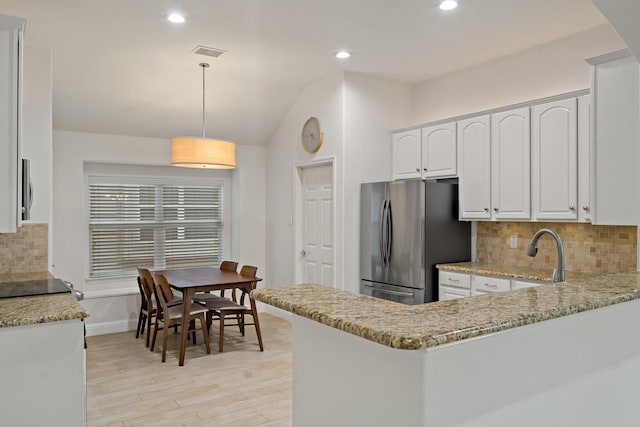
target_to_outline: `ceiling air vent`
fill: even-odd
[[[192,52],[192,53],[216,58],[226,52],[225,50],[217,49],[200,45],[197,45]]]

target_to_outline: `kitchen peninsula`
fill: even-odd
[[[389,426],[567,426],[634,425],[637,421],[637,386],[640,382],[640,275],[632,273],[569,275],[566,282],[456,300],[409,306],[316,285],[296,285],[253,290],[255,299],[293,313],[293,424],[307,426]]]

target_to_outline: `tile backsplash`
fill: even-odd
[[[0,274],[44,272],[48,271],[48,224],[23,224],[23,226],[18,228],[17,233],[13,234],[0,234]]]
[[[538,242],[538,254],[534,258],[526,256],[526,249],[531,238],[540,228],[549,228],[558,233],[565,247],[565,267],[567,271],[577,271],[587,273],[631,272],[637,271],[637,226],[596,226],[580,223],[530,223],[478,222],[477,247],[477,261],[504,265],[525,266],[554,269],[557,265],[557,251],[555,242],[551,236],[543,235]],[[518,248],[512,250],[509,246],[510,236],[518,236]]]

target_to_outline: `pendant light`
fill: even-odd
[[[176,137],[171,139],[171,164],[175,166],[195,168],[228,169],[232,169],[236,167],[235,156],[235,144],[231,142],[227,141],[206,138],[205,127],[205,69],[209,67],[209,63],[200,63],[199,65],[202,69],[202,88],[203,92],[202,107],[202,138],[194,137]]]

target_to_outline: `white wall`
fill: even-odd
[[[83,303],[91,315],[87,322],[89,334],[128,330],[137,319],[139,304],[135,279],[130,278],[105,284],[100,281],[88,281],[88,227],[85,197],[84,162],[100,162],[157,165],[168,165],[170,160],[170,142],[165,139],[160,139],[61,131],[55,131],[53,137],[53,217],[51,229],[53,241],[53,263],[51,272],[56,276],[70,281],[87,295]],[[242,263],[248,263],[258,266],[259,271],[264,271],[266,264],[264,253],[265,231],[265,202],[264,178],[265,148],[259,147],[237,146],[237,169],[233,171],[208,171],[180,169],[180,173],[189,176],[206,173],[212,176],[229,177],[233,180],[231,190],[232,209],[231,218],[231,242],[230,255]],[[244,209],[250,206],[253,213],[234,211],[235,207]]]
[[[622,41],[610,26],[606,25],[562,39],[437,78],[415,84],[412,120],[405,125],[424,123],[545,97],[588,88],[590,84],[590,73],[586,58],[626,47]]]
[[[285,115],[270,140],[267,147],[267,254],[267,261],[269,276],[264,285],[273,286],[294,283],[295,266],[294,249],[294,226],[289,223],[289,217],[294,215],[293,196],[294,186],[293,182],[296,163],[336,156],[336,186],[334,197],[336,204],[336,235],[341,235],[343,225],[342,216],[342,200],[343,118],[343,74],[339,73],[325,78],[305,88]],[[324,136],[323,143],[318,152],[311,154],[303,150],[300,140],[302,126],[311,115],[317,117],[320,121]],[[342,266],[342,259],[337,257],[336,272],[341,288]],[[342,255],[342,248],[337,248],[336,255]]]
[[[24,51],[23,88],[22,157],[31,160],[31,176],[34,192],[31,219],[25,223],[50,223],[51,215],[51,179],[52,145],[52,93],[51,70],[51,55],[49,50],[29,46],[25,46]]]
[[[343,235],[344,253],[344,290],[359,293],[360,270],[359,266],[360,204],[360,183],[367,182],[386,181],[392,178],[391,161],[391,130],[400,126],[410,117],[411,111],[412,90],[410,85],[356,73],[345,73],[345,93],[344,124],[345,128],[344,147],[345,158],[344,163],[345,170],[344,177],[344,231]]]
[[[267,258],[270,286],[295,283],[297,262],[295,222],[299,219],[294,217],[294,225],[289,225],[289,216],[295,213],[294,183],[297,177],[294,171],[298,164],[314,160],[334,158],[336,185],[334,193],[335,211],[335,287],[358,292],[359,284],[359,190],[361,182],[387,180],[391,177],[391,139],[390,130],[405,123],[410,115],[411,89],[410,85],[349,72],[331,75],[305,88],[282,120],[268,145],[267,189],[269,196],[267,203],[268,224],[267,231]],[[318,153],[310,154],[302,149],[300,142],[301,127],[309,116],[319,117],[324,133],[324,141]]]
[[[230,259],[238,262],[240,267],[245,264],[253,265],[258,267],[258,276],[264,278],[268,277],[266,254],[266,148],[262,146],[244,146],[236,145],[236,154],[238,167],[232,171],[231,246]]]

